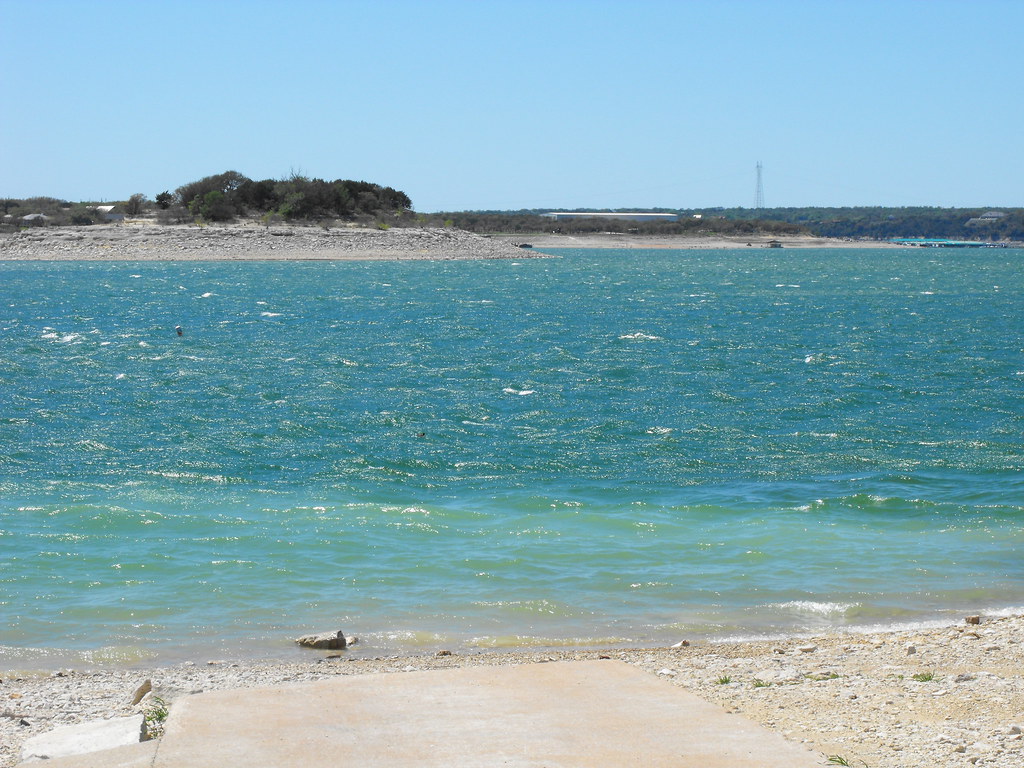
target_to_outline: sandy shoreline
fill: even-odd
[[[680,249],[766,248],[776,238],[784,248],[897,248],[888,242],[840,240],[805,236],[751,236],[747,237],[689,236],[652,236],[606,233],[579,235],[480,235],[455,229],[433,228],[394,228],[386,230],[345,227],[331,229],[280,225],[269,227],[251,223],[199,227],[188,225],[164,226],[147,223],[81,227],[35,228],[0,236],[0,261],[56,260],[99,261],[381,260],[515,259],[545,257],[545,249],[587,248]]]
[[[825,238],[808,235],[758,235],[736,236],[703,235],[699,234],[662,236],[619,233],[590,233],[575,235],[550,234],[536,235],[493,235],[494,238],[518,243],[526,242],[536,249],[553,248],[593,248],[701,250],[747,248],[769,248],[771,242],[778,242],[783,249],[828,248],[881,248],[890,249],[904,247],[895,245],[887,241]]]
[[[151,680],[155,694],[170,705],[172,718],[175,699],[201,691],[259,686],[356,674],[387,673],[466,666],[538,663],[554,660],[613,658],[625,661],[762,724],[824,755],[841,755],[852,765],[866,764],[871,768],[906,768],[980,765],[1016,768],[1024,763],[1024,615],[926,630],[908,630],[795,638],[774,642],[700,643],[674,648],[545,651],[354,658],[339,652],[309,652],[309,661],[294,662],[217,660],[141,669],[83,670],[29,674],[0,673],[0,767],[15,765],[24,739],[58,726],[134,712],[129,698],[144,680]]]

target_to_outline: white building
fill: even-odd
[[[102,206],[97,206],[96,209],[99,213],[103,215],[105,221],[110,222],[122,222],[125,218],[125,214],[115,212],[116,206],[110,205],[104,205]]]
[[[678,215],[666,213],[624,212],[548,212],[540,215],[556,220],[579,219],[583,218],[608,219],[634,221],[662,221],[673,222],[678,221]]]

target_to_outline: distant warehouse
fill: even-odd
[[[678,221],[678,215],[667,213],[623,212],[552,212],[540,214],[544,217],[559,220],[590,218],[638,221],[662,221],[671,222]]]

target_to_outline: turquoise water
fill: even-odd
[[[524,646],[636,644],[951,620],[966,611],[1024,611],[1024,251],[784,250],[558,250],[559,258],[469,262],[193,263],[1,263],[0,273],[0,666],[293,654],[290,639],[306,631],[341,627],[363,639],[362,653]]]

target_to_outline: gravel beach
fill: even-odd
[[[0,673],[0,767],[16,765],[23,740],[58,726],[128,714],[153,704],[151,697],[133,708],[131,697],[147,679],[173,716],[174,701],[196,692],[330,678],[338,675],[402,673],[408,671],[482,665],[495,666],[605,657],[623,660],[766,726],[821,754],[823,766],[831,755],[871,768],[908,768],[982,765],[1015,768],[1024,764],[1024,615],[930,629],[838,634],[763,642],[697,643],[672,648],[538,651],[447,655],[442,648],[428,655],[348,658],[345,651],[310,651],[308,662],[204,660],[163,668],[74,670],[30,673]]]
[[[513,259],[545,256],[544,248],[600,248],[701,250],[731,248],[767,248],[773,240],[785,248],[897,248],[889,242],[843,240],[805,236],[745,236],[681,235],[661,236],[615,233],[514,235],[498,234],[486,236],[448,228],[392,228],[387,230],[345,227],[331,228],[279,225],[269,227],[253,222],[198,227],[193,225],[159,225],[139,220],[116,225],[27,229],[13,234],[0,234],[0,260],[163,260],[167,261],[306,260]]]
[[[0,260],[223,261],[246,260],[371,260],[516,259],[544,256],[539,252],[520,248],[512,242],[447,228],[396,228],[388,229],[297,227],[284,225],[268,227],[251,223],[219,226],[163,226],[139,223],[107,226],[36,228],[0,236]]]

